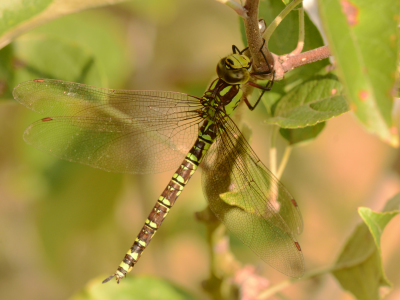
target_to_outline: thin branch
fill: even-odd
[[[294,56],[288,57],[290,56],[283,56],[279,58],[284,61],[282,65],[283,70],[285,73],[298,67],[317,61],[327,58],[331,55],[330,49],[327,46],[323,46]]]

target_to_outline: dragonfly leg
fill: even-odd
[[[269,64],[268,60],[267,60],[265,55],[263,51],[262,50],[263,47],[265,43],[265,39],[263,39],[263,43],[259,50],[261,53],[268,67],[268,71],[256,72],[251,73],[251,75],[266,75],[271,73],[272,69],[270,65]],[[245,50],[244,48],[243,52]]]
[[[247,84],[262,90],[261,94],[254,105],[251,105],[249,101],[248,101],[246,97],[244,100],[246,104],[251,111],[255,109],[256,108],[265,92],[266,91],[270,91],[272,88],[274,81],[275,76],[275,72],[274,70],[272,80],[269,81],[266,86],[263,86],[253,82],[249,81]],[[265,75],[270,74],[272,69],[271,68],[262,49],[265,43],[265,39],[263,39],[263,43],[259,51],[260,51],[264,58],[265,62],[266,62],[268,67],[268,71],[256,72],[251,73],[251,75]]]

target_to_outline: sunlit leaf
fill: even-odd
[[[335,58],[337,64],[339,80],[344,84],[348,101],[357,117],[367,129],[379,135],[381,139],[394,146],[398,146],[398,136],[396,128],[393,124],[391,113],[392,113],[393,98],[395,94],[396,70],[399,50],[397,34],[399,19],[399,1],[331,0],[319,0],[320,15],[329,41],[329,46]]]

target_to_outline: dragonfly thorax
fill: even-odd
[[[240,54],[235,53],[223,58],[219,62],[217,66],[217,73],[220,78],[229,84],[243,84],[249,81],[250,77],[250,73],[249,70],[251,66],[250,60],[247,56]]]

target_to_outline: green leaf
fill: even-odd
[[[111,299],[126,300],[172,300],[170,299],[179,300],[186,300],[197,299],[194,296],[180,287],[166,280],[148,276],[138,276],[132,277],[130,276],[126,278],[118,285],[113,281],[102,285],[100,277],[89,282],[83,290],[70,298],[70,300],[107,300]]]
[[[0,3],[0,15],[2,16],[0,19],[0,49],[8,44],[19,35],[37,26],[61,16],[82,10],[96,7],[118,3],[125,0],[92,0],[80,1],[58,0],[23,0],[19,1],[11,0],[2,0]]]
[[[380,240],[384,228],[393,217],[400,213],[400,194],[389,200],[381,213],[374,212],[368,208],[364,207],[359,208],[358,211],[364,223],[358,225],[353,233],[348,240],[337,261],[333,274],[342,286],[345,289],[354,294],[357,299],[364,300],[369,300],[380,299],[391,289],[391,284],[386,277],[382,266]]]
[[[396,78],[396,71],[399,49],[397,30],[399,19],[399,1],[331,0],[318,0],[320,13],[331,50],[336,60],[340,80],[345,86],[346,96],[356,116],[367,129],[379,135],[382,140],[394,146],[398,145],[398,135],[391,116]]]
[[[237,207],[248,213],[253,214],[255,213],[254,209],[247,204],[246,204],[242,195],[241,192],[237,191],[239,192],[226,192],[222,194],[220,194],[220,197],[223,201],[231,206]],[[248,193],[252,190],[248,189]],[[249,208],[251,208],[254,210],[249,210]]]
[[[220,197],[223,201],[231,206],[235,206],[240,208],[241,209],[250,213],[254,213],[256,211],[251,211],[248,209],[250,205],[246,205],[242,196],[240,192],[228,192],[230,191],[220,194]],[[241,130],[242,136],[238,137],[241,139],[245,138],[248,143],[251,143],[252,134],[252,130],[251,129],[247,124],[243,124],[241,128]],[[229,181],[228,186],[230,183]]]
[[[274,112],[274,117],[266,120],[267,123],[279,125],[284,128],[295,128],[311,126],[347,112],[349,108],[345,100],[342,96],[342,87],[334,74],[326,74],[324,75],[316,75],[301,85],[293,89],[280,100]]]
[[[325,122],[321,122],[313,126],[310,126],[302,128],[292,129],[280,128],[279,132],[280,132],[281,136],[289,142],[289,145],[293,145],[299,143],[312,140],[314,139],[321,133],[325,126]]]

